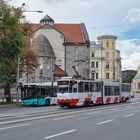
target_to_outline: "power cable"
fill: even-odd
[[[123,24],[113,25],[101,26],[97,26],[91,27],[95,29],[102,28],[110,28],[119,27],[132,26],[136,25],[134,26],[139,25],[140,25],[140,23],[136,23],[138,24]]]

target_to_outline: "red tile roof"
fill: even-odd
[[[39,24],[32,24],[32,30],[35,31],[41,27],[41,25]]]
[[[83,32],[81,27],[80,24],[54,24],[54,28],[58,30],[59,31],[64,34],[65,38],[67,43],[85,43],[84,37],[83,36]]]
[[[67,76],[67,73],[59,67],[60,66],[55,65],[55,68],[53,72],[54,74],[54,76],[60,77]]]
[[[82,24],[54,24],[54,25],[53,27],[60,32],[65,36],[65,39],[66,43],[85,43],[84,37],[83,34],[82,27],[80,25]],[[35,31],[41,27],[41,25],[39,24],[32,24],[32,30]]]

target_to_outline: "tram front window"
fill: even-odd
[[[23,88],[22,91],[22,99],[27,99],[36,98],[37,96],[36,91],[35,93],[35,88]]]
[[[58,81],[59,90],[60,91],[58,92],[63,94],[64,93],[68,93],[69,91],[69,81]]]
[[[68,87],[59,87],[59,93],[68,93],[69,92]]]

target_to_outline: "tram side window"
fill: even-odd
[[[48,88],[39,87],[36,91],[37,91],[39,99],[40,98],[45,98],[46,96],[50,96],[50,89]]]
[[[90,82],[90,92],[94,92],[94,83],[92,82]]]
[[[39,97],[45,97],[46,93],[46,90],[43,88],[41,88],[41,96]]]
[[[113,93],[113,88],[110,86],[105,86],[104,88],[105,96],[111,96]]]
[[[47,88],[47,93],[45,89],[45,96],[47,96],[51,97],[52,96],[52,92],[51,87],[47,87],[46,90]]]
[[[114,86],[114,95],[120,95],[120,88],[118,86]]]
[[[21,99],[26,98],[25,90],[22,86],[21,89]]]
[[[74,92],[72,93],[77,93],[77,81],[70,81],[69,90],[70,93]]]
[[[125,91],[127,91],[127,86],[125,84],[124,88],[125,86]]]
[[[121,86],[122,90],[121,88],[122,92],[126,92],[127,90],[126,86],[127,85],[123,84]]]
[[[121,87],[121,91],[124,92],[124,85],[122,83]]]
[[[114,91],[114,87],[112,86],[110,86],[109,91],[109,96],[113,96],[115,94]]]
[[[56,97],[57,95],[57,88],[52,86],[53,87],[49,87],[48,90],[48,96],[52,97]]]
[[[110,85],[108,88],[108,96],[111,96],[112,94],[112,87]]]
[[[89,92],[89,82],[85,82],[84,84],[85,92]]]
[[[129,85],[127,85],[127,91],[131,92],[129,91],[131,91],[131,86]]]
[[[73,92],[76,93],[77,93],[77,81],[74,81],[73,84]]]
[[[40,88],[36,88],[36,92],[38,98],[39,97],[41,96],[41,89]]]
[[[97,82],[98,83],[94,83],[94,91],[96,92],[100,92],[101,90],[101,83]]]
[[[35,88],[29,88],[25,90],[27,91],[26,92],[27,98],[36,98],[36,95]]]
[[[53,93],[54,97],[57,97],[57,93],[58,89],[56,86],[54,89],[54,95]]]
[[[69,86],[69,93],[72,93],[72,89],[73,83],[74,82],[70,81]]]
[[[49,89],[49,97],[53,97],[53,88],[51,86],[47,89]]]
[[[79,92],[83,92],[83,82],[79,82],[78,85],[78,90]]]
[[[47,90],[47,94],[46,92],[47,96],[51,97],[52,95],[52,91],[51,87],[48,87]]]
[[[126,91],[129,92],[131,91],[130,85],[126,85]]]
[[[108,89],[106,85],[104,88],[104,93],[106,97],[108,94]]]

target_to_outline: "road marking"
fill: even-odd
[[[64,117],[53,119],[56,120],[61,120],[71,118],[76,117],[74,116],[67,116],[69,117]]]
[[[121,109],[119,108],[114,108],[110,109],[110,111],[113,111]]]
[[[49,115],[37,116],[33,116],[29,118],[18,119],[9,121],[6,121],[0,122],[0,125],[5,124],[17,123],[22,122],[31,121],[41,119],[47,118],[56,117],[64,115],[71,115],[80,113],[95,111],[106,109],[112,108],[110,107],[112,106],[104,107],[103,106],[98,108],[95,109],[95,108],[87,110],[78,110],[70,112],[67,111],[69,110],[56,114]],[[124,107],[127,106],[123,104],[122,106],[120,103],[119,107]],[[138,104],[136,103],[138,102],[134,103],[133,104]],[[129,103],[131,104],[133,103]]]
[[[0,128],[0,130],[10,129],[11,128],[15,128],[25,126],[31,125],[29,124],[22,124],[20,125],[10,126],[8,127]]]
[[[132,116],[136,114],[130,114],[123,116],[126,117],[126,118]]]
[[[72,130],[67,131],[60,133],[56,134],[45,137],[44,138],[44,139],[48,139],[62,135],[69,133],[71,133],[76,131],[78,130],[74,129]]]
[[[94,112],[86,113],[89,115],[100,113],[103,111],[96,111]]]
[[[16,114],[0,114],[0,117],[7,117],[14,116]]]
[[[92,110],[96,110],[98,109],[93,109],[89,110],[81,110],[69,112],[64,113],[66,112],[62,113],[54,114],[50,115],[38,116],[27,118],[20,119],[7,121],[1,122],[0,121],[0,125],[8,124],[21,122],[30,121],[41,119],[49,118],[54,117],[65,115],[68,115],[82,113],[87,112]],[[99,109],[98,110],[99,110],[103,109],[101,108]]]
[[[30,115],[26,115],[22,114],[24,115],[18,115],[14,118],[23,117],[32,116]]]
[[[99,125],[111,122],[114,120],[107,120],[102,122],[96,123],[96,125]]]

